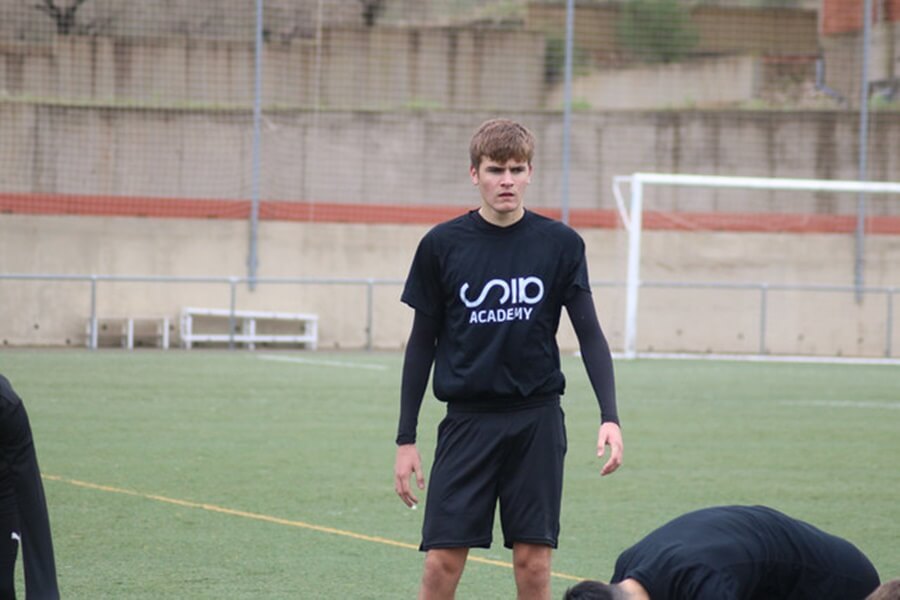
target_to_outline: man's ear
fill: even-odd
[[[479,181],[478,173],[478,169],[474,166],[470,166],[470,175],[473,185],[478,185]]]

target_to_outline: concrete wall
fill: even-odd
[[[244,112],[92,108],[75,108],[40,104],[0,103],[0,137],[5,143],[0,168],[0,181],[5,192],[192,198],[251,198],[252,116]],[[570,199],[571,208],[615,208],[611,185],[615,176],[639,171],[832,179],[857,179],[857,115],[843,112],[730,111],[576,113],[573,115]],[[488,112],[323,112],[285,111],[267,114],[262,143],[261,198],[274,200],[415,205],[470,205],[471,183],[467,179],[469,138],[479,122],[497,114]],[[854,195],[804,193],[741,195],[719,191],[671,187],[648,195],[648,208],[658,210],[853,214],[857,208]],[[560,151],[563,131],[560,114],[537,112],[506,112],[531,126],[539,141],[534,165],[539,175],[530,191],[533,205],[559,207],[562,182]],[[900,113],[873,114],[868,173],[873,180],[900,181]],[[872,200],[870,214],[900,214],[897,202]]]
[[[101,218],[83,217],[26,217],[0,214],[0,273],[132,274],[166,276],[199,276],[222,277],[245,275],[248,246],[248,223],[238,220]],[[263,222],[259,237],[260,277],[304,277],[405,279],[408,260],[424,227],[306,224]],[[0,281],[0,345],[79,345],[85,343],[85,316],[90,313],[90,287],[88,283]],[[366,346],[366,286],[330,285],[306,286],[260,284],[255,292],[239,287],[238,308],[295,312],[317,312],[321,317],[320,332],[323,348]],[[227,284],[99,283],[96,309],[101,317],[145,316],[170,316],[175,327],[181,306],[229,308],[231,291]],[[377,287],[374,338],[377,347],[399,347],[401,329],[408,327],[408,314],[398,308],[400,287],[387,285]]]
[[[0,215],[0,274],[31,273],[166,276],[241,276],[246,273],[247,223],[229,220],[116,218],[112,217]],[[642,274],[643,281],[851,285],[853,280],[853,236],[849,234],[786,234],[647,231],[643,247]],[[260,277],[375,278],[398,282],[404,280],[417,243],[428,225],[309,224],[263,221],[259,233]],[[760,349],[760,294],[758,290],[695,290],[646,288],[641,292],[638,350],[755,353]],[[885,294],[868,295],[857,305],[852,293],[771,291],[767,299],[765,350],[774,354],[882,356],[886,348],[887,307]],[[0,346],[84,345],[91,300],[89,283],[66,281],[15,281],[0,279]],[[366,291],[363,285],[304,285],[260,283],[254,292],[239,285],[236,308],[319,313],[322,348],[362,348],[367,344]],[[230,287],[221,283],[99,283],[97,287],[97,309],[99,317],[170,316],[177,344],[177,317],[182,306],[229,308]],[[376,348],[396,349],[404,345],[413,312],[399,302],[400,283],[374,287],[372,340]],[[584,229],[591,279],[599,283],[624,281],[627,237],[622,230]],[[866,284],[873,286],[900,285],[900,236],[875,236],[867,237]],[[624,288],[598,285],[593,294],[605,331],[614,349],[623,348]],[[578,345],[566,319],[560,331],[560,345],[569,351]],[[900,323],[895,319],[890,335],[894,356],[900,355]]]
[[[548,89],[544,80],[546,39],[542,33],[518,29],[454,27],[333,26],[322,30],[321,46],[313,38],[272,39],[264,46],[262,103],[269,109],[303,108],[380,110],[393,109],[479,109],[536,110],[544,107],[559,108],[559,89]],[[48,41],[0,41],[0,98],[100,105],[187,108],[249,109],[254,99],[254,45],[248,41],[164,36],[56,36]],[[735,48],[699,51],[729,56],[654,67],[593,71],[575,82],[596,110],[727,105],[761,98],[770,86],[785,94],[798,85],[773,76],[762,57],[765,51],[736,43]],[[844,91],[858,65],[853,51],[842,39],[829,39],[826,45],[829,83]],[[873,81],[892,74],[893,47],[886,25],[877,28]],[[793,77],[808,84],[813,78],[812,50],[799,58],[790,55],[791,65],[806,59],[805,68]],[[761,27],[757,13],[751,11],[739,33]],[[719,35],[730,41],[736,37],[722,24]],[[603,33],[587,38],[595,44]],[[788,36],[788,31],[779,31],[773,37]],[[593,9],[585,9],[589,19]]]
[[[733,56],[724,58],[707,59],[664,65],[652,65],[623,69],[601,69],[573,79],[572,91],[575,102],[585,103],[594,110],[652,110],[659,107],[682,108],[726,106],[744,103],[759,97],[759,92],[763,85],[760,59],[752,56]],[[564,93],[563,84],[558,84],[549,92],[546,103],[548,107],[560,109],[563,105]]]
[[[503,107],[513,110],[537,109],[542,105],[544,41],[540,33],[513,30],[440,27],[418,28],[334,26],[323,31],[321,48],[308,39],[268,43],[265,48],[263,59],[263,103],[268,107],[318,107],[330,109],[445,108],[461,109]],[[254,98],[254,46],[250,42],[160,37],[59,36],[48,42],[0,41],[0,96],[32,100],[139,106],[168,106],[178,108],[209,107],[250,109]],[[497,73],[502,73],[503,85],[497,85]]]
[[[250,198],[250,115],[236,112],[61,107],[49,104],[0,103],[0,139],[4,140],[0,177],[4,192],[103,195],[114,203],[117,197]],[[576,113],[573,125],[572,208],[612,208],[611,177],[638,171],[786,176],[849,179],[856,178],[856,116],[849,113],[693,112]],[[475,206],[478,200],[467,177],[467,144],[473,128],[491,113],[459,112],[388,113],[287,111],[267,115],[263,147],[263,199],[390,204]],[[165,219],[0,214],[0,274],[27,273],[187,276],[240,276],[246,273],[248,223],[239,220]],[[692,233],[646,231],[643,280],[833,284],[853,283],[853,235],[845,234]],[[259,235],[260,277],[334,277],[404,279],[415,245],[428,226],[261,222]],[[756,352],[759,348],[759,292],[754,290],[721,292],[647,289],[642,295],[638,346],[643,350]],[[771,292],[765,348],[774,353],[811,353],[879,356],[885,350],[886,297],[869,295],[858,306],[850,294]],[[82,345],[91,288],[84,282],[0,281],[0,345]],[[256,291],[239,290],[238,308],[316,312],[321,315],[323,347],[362,347],[366,341],[366,295],[363,286],[260,285]],[[815,194],[751,194],[665,189],[647,195],[647,207],[652,210],[853,214],[857,198]],[[182,306],[227,307],[231,298],[224,284],[99,283],[97,303],[100,316],[176,316]],[[526,112],[511,114],[531,126],[540,141],[528,201],[533,207],[559,207],[561,127],[559,114]],[[383,285],[375,290],[373,342],[379,348],[399,348],[407,334],[411,312],[399,304],[399,285]],[[585,229],[593,280],[625,281],[626,239],[621,230]],[[880,114],[871,139],[870,169],[874,179],[900,180],[900,114]],[[900,285],[900,237],[871,235],[866,242],[866,283],[875,286]],[[598,287],[595,293],[606,331],[615,348],[622,348],[622,288]],[[900,214],[897,201],[870,200],[869,214]],[[562,347],[574,348],[574,339],[567,325],[562,330]],[[897,318],[891,337],[895,352],[900,346]]]

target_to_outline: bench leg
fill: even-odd
[[[249,335],[249,339],[251,340],[255,337],[256,333],[256,320],[252,318],[244,319],[244,334]],[[255,350],[255,343],[249,340],[247,343],[247,348],[250,350]]]
[[[161,345],[162,349],[167,350],[169,347],[169,317],[163,317],[160,324],[162,329],[161,334]]]
[[[126,318],[123,323],[124,334],[123,344],[127,350],[133,350],[134,344],[134,320],[131,318]]]
[[[192,317],[188,314],[183,314],[181,320],[181,334],[182,344],[185,349],[191,349],[192,339]]]

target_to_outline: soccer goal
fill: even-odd
[[[853,193],[862,194],[900,194],[900,182],[868,182],[845,180],[829,180],[720,176],[637,172],[630,175],[615,176],[613,180],[613,191],[621,217],[627,232],[627,263],[623,354],[627,358],[636,358],[637,352],[638,303],[641,284],[641,255],[645,186],[662,186],[728,189]],[[629,186],[628,203],[623,192],[624,186]]]

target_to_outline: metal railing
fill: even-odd
[[[639,287],[654,288],[664,288],[758,290],[759,294],[759,320],[758,324],[759,338],[758,354],[763,355],[768,354],[766,347],[766,335],[768,315],[768,297],[770,291],[832,292],[837,293],[866,294],[886,294],[886,303],[884,353],[885,358],[892,358],[893,307],[894,297],[900,291],[900,287],[866,287],[812,284],[730,283],[708,282],[677,282],[657,281],[655,282],[641,282]]]
[[[237,291],[239,285],[252,282],[256,284],[344,285],[355,286],[364,286],[366,291],[365,331],[366,335],[366,350],[373,349],[374,308],[374,287],[378,285],[403,285],[403,280],[367,278],[275,278],[236,276],[132,276],[106,275],[64,275],[42,274],[0,274],[0,280],[78,281],[88,282],[90,286],[89,342],[88,346],[92,349],[98,348],[97,283],[102,282],[176,283],[202,283],[225,284],[229,285],[229,308],[231,312],[229,319],[229,348],[235,348],[234,337],[236,329]]]
[[[884,294],[886,302],[884,345],[884,356],[891,359],[893,355],[892,341],[894,325],[894,298],[900,291],[900,287],[894,286],[863,287],[834,285],[749,283],[705,282],[644,281],[639,284],[643,288],[742,290],[756,290],[759,295],[758,327],[759,337],[758,353],[762,355],[769,354],[766,347],[769,312],[769,294],[773,291]],[[98,343],[97,288],[100,282],[183,283],[226,284],[229,289],[229,307],[232,313],[229,319],[230,342],[228,348],[235,348],[234,337],[236,319],[238,286],[249,282],[249,278],[242,276],[142,276],[96,275],[20,274],[0,274],[0,280],[65,281],[82,281],[90,284],[89,347],[95,349]],[[390,286],[403,285],[404,281],[397,279],[362,278],[254,278],[255,284],[272,284],[361,286],[365,287],[365,349],[373,350],[374,312],[374,287],[383,285]],[[627,283],[619,281],[591,281],[591,287],[625,288]]]

